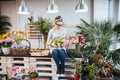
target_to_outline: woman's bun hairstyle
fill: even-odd
[[[55,23],[58,22],[63,22],[62,18],[59,14],[59,16],[56,16],[55,19]]]

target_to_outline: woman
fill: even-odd
[[[63,21],[61,17],[62,16],[56,16],[55,19],[55,27],[50,30],[48,34],[47,45],[50,45],[50,53],[51,53],[54,60],[57,66],[57,76],[61,76],[59,75],[64,76],[65,70],[64,66],[65,66],[66,52],[64,47],[58,48],[58,45],[56,45],[52,42],[56,39],[57,39],[61,38],[66,37],[66,33],[65,29],[61,27],[63,25]]]

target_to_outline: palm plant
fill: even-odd
[[[113,27],[112,22],[108,21],[101,21],[103,22],[96,21],[92,24],[88,24],[87,22],[82,19],[80,20],[84,23],[82,25],[78,25],[77,28],[81,31],[77,32],[77,34],[81,34],[85,36],[86,36],[87,43],[88,42],[90,42],[90,45],[93,47],[89,48],[87,47],[88,50],[85,50],[85,54],[88,53],[86,54],[90,53],[88,54],[92,53],[92,54],[97,52],[99,50],[102,54],[103,55],[107,55],[105,54],[109,53],[110,49],[109,51],[110,44],[111,45],[115,39],[114,40],[112,39],[114,34],[113,30],[114,26]],[[93,51],[94,50],[96,51]]]
[[[116,24],[114,28],[115,29],[113,29],[117,36],[119,41],[120,41],[120,22]]]
[[[0,35],[10,31],[12,24],[10,22],[10,18],[8,16],[0,15]]]

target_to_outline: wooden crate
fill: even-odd
[[[52,71],[51,62],[51,58],[41,57],[43,58],[36,58],[36,63],[35,61],[37,71],[38,71],[40,79],[44,79],[45,80],[49,79],[50,80],[52,77]]]
[[[10,69],[12,69],[13,66],[20,66],[25,69],[25,73],[27,74],[29,69],[29,57],[7,57],[7,67]]]
[[[65,76],[63,77],[58,77],[60,78],[56,77],[56,72],[57,68],[55,63],[53,59],[52,60],[52,79],[55,80],[62,80],[60,79],[67,80],[72,80],[74,78],[74,74],[75,68],[73,62],[73,60],[69,58],[66,58],[65,67]]]
[[[6,57],[0,57],[0,73],[5,74],[6,74],[6,66],[7,68],[6,64],[6,60],[7,62]]]

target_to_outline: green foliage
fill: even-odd
[[[34,24],[33,20],[33,16],[29,16],[31,17],[28,17],[29,23],[30,25]]]
[[[111,51],[111,53],[109,53],[113,56],[112,57],[114,64],[115,64],[119,63],[120,65],[120,47],[119,49]]]
[[[114,25],[113,27],[112,22],[108,21],[100,21],[102,22],[98,21],[95,21],[94,24],[89,24],[85,21],[81,19],[81,22],[82,20],[83,24],[78,26],[77,27],[80,31],[79,30],[78,34],[82,34],[82,35],[86,36],[87,40],[88,43],[89,41],[91,46],[97,48],[95,49],[96,51],[99,50],[105,54],[109,53],[109,48],[110,46],[113,42],[112,38],[114,35],[113,29]],[[90,50],[93,51],[93,50],[94,49]]]
[[[37,72],[33,72],[28,76],[31,78],[37,78],[38,77],[38,73]]]
[[[80,76],[82,69],[82,67],[80,61],[75,60],[74,63],[76,71],[75,72],[75,76]]]
[[[79,54],[75,49],[68,49],[66,50],[67,56],[67,57],[72,59],[77,58],[81,58],[82,57],[80,52]]]
[[[35,26],[37,30],[38,30],[44,35],[48,35],[49,30],[53,27],[52,21],[49,19],[44,18],[42,17],[38,17],[38,20],[35,22],[34,23]]]
[[[95,74],[96,70],[98,70],[98,68],[96,64],[94,63],[91,65],[89,65],[83,68],[89,71],[90,76],[88,80],[97,80],[97,78]]]
[[[10,18],[8,16],[0,15],[0,35],[10,31],[12,24],[10,22]]]

